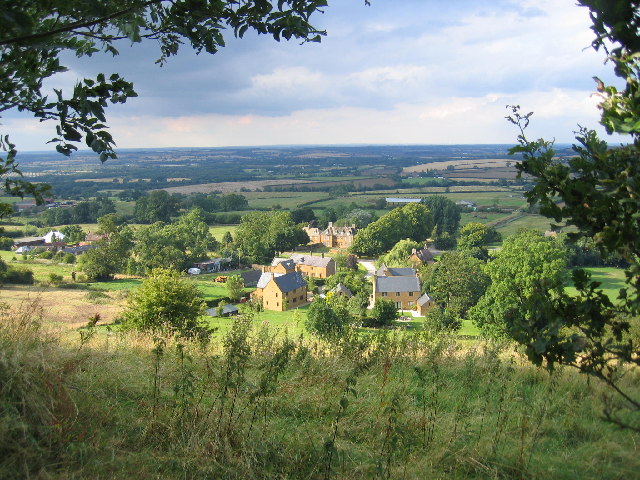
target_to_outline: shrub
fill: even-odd
[[[374,307],[371,313],[371,317],[367,317],[364,321],[365,326],[372,327],[381,327],[393,325],[393,321],[397,319],[398,313],[394,302],[388,299],[381,298],[376,300]]]
[[[0,250],[11,250],[13,246],[13,242],[14,243],[12,239],[8,237],[3,236],[1,237],[0,238]]]
[[[76,257],[74,254],[70,253],[66,253],[63,257],[63,262],[68,264],[72,264],[76,262]]]
[[[165,269],[154,269],[141,286],[130,294],[128,301],[128,308],[122,315],[124,328],[150,332],[175,334],[179,336],[191,337],[196,336],[208,336],[209,332],[199,320],[205,309],[205,304],[197,287],[192,283],[181,278],[177,271]]]
[[[63,281],[63,276],[52,272],[48,274],[48,283],[55,286],[60,285]]]
[[[306,328],[312,333],[326,340],[334,338],[343,332],[347,321],[344,315],[339,315],[324,299],[316,299],[310,306],[307,313]]]
[[[457,331],[461,328],[462,324],[461,320],[452,314],[436,307],[427,312],[425,316],[425,328],[432,331],[441,332],[453,332]]]
[[[32,285],[34,282],[33,271],[27,269],[10,267],[3,273],[1,279],[3,283],[16,284],[25,284]]]
[[[37,258],[46,259],[52,259],[54,255],[55,254],[51,251],[46,250],[36,255],[39,257]]]

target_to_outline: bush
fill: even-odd
[[[12,248],[14,243],[12,239],[8,237],[3,236],[1,237],[0,238],[0,250],[6,250],[10,251]]]
[[[37,258],[46,259],[51,259],[54,257],[54,253],[51,251],[46,250],[36,255],[39,257]]]
[[[347,320],[343,315],[339,315],[324,299],[316,299],[310,306],[307,313],[307,319],[305,325],[310,332],[326,340],[332,339],[341,334],[344,330]]]
[[[398,317],[398,313],[395,305],[392,300],[382,298],[375,301],[375,304],[370,317],[364,318],[364,325],[370,327],[378,327],[391,326]]]
[[[55,286],[59,285],[64,282],[63,281],[63,276],[52,272],[48,274],[48,283],[51,285]]]
[[[63,262],[68,264],[72,264],[76,262],[76,257],[74,254],[70,253],[66,253],[63,257]]]
[[[453,315],[437,307],[427,312],[425,316],[425,329],[438,332],[456,332],[462,327],[462,323],[460,319]]]
[[[165,269],[154,269],[148,278],[143,281],[142,285],[130,294],[128,301],[128,309],[122,314],[124,328],[157,333],[168,333],[186,337],[208,337],[210,332],[199,320],[205,309],[205,304],[201,298],[200,290],[194,284],[181,278],[177,271]]]
[[[5,283],[12,284],[23,284],[32,285],[34,282],[33,271],[27,269],[19,268],[9,267],[6,271],[2,273],[0,280]]]

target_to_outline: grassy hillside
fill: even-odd
[[[281,338],[259,321],[238,320],[224,336],[218,333],[208,345],[116,333],[92,337],[90,329],[63,336],[43,328],[33,311],[3,311],[0,324],[0,478],[229,479],[264,478],[336,479],[395,478],[606,479],[635,478],[640,467],[639,435],[615,428],[600,419],[602,387],[568,370],[551,375],[528,364],[511,348],[479,344],[463,347],[448,338],[427,335],[397,336],[390,334],[348,337],[331,346],[303,337]]]

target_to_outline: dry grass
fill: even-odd
[[[0,296],[0,300],[12,307],[17,307],[36,301],[43,309],[43,320],[47,322],[62,323],[71,328],[78,327],[87,323],[89,317],[99,314],[101,318],[101,324],[111,323],[124,307],[125,301],[117,292],[107,292],[98,301],[87,298],[87,290],[77,290],[48,287],[39,287],[15,285],[13,286],[3,286]]]

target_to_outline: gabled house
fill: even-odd
[[[330,290],[334,295],[339,296],[344,296],[348,298],[352,298],[353,294],[350,289],[343,284],[342,283],[338,283],[334,288]]]
[[[263,268],[264,272],[269,272],[281,274],[285,274],[293,272],[298,272],[308,277],[321,278],[327,278],[336,272],[335,260],[331,257],[317,256],[295,254],[289,259],[275,257],[271,264]]]
[[[332,222],[329,222],[327,228],[324,230],[314,227],[305,227],[304,230],[309,237],[311,243],[320,243],[330,248],[341,248],[345,249],[351,247],[353,240],[358,228],[354,225],[341,227],[334,226]]]
[[[273,260],[270,267],[264,270],[275,273],[284,274],[291,273],[296,271],[295,264],[294,260],[281,258],[276,257]]]
[[[416,302],[417,306],[417,310],[420,316],[425,316],[425,314],[435,306],[435,302],[428,294],[424,293]]]
[[[419,250],[415,249],[412,250],[412,254],[408,257],[408,261],[412,264],[414,268],[421,266],[435,263],[433,252],[431,252],[428,248],[424,248]]]
[[[285,274],[281,274],[272,272],[263,272],[257,284],[257,288],[251,295],[252,301],[261,301],[264,309],[279,311],[284,311],[291,308],[295,308],[307,303],[307,286],[305,280],[299,272],[293,272]]]
[[[419,278],[415,274],[412,276],[374,276],[373,281],[373,301],[383,298],[392,300],[398,309],[408,310],[413,309],[421,295],[421,287]]]
[[[335,260],[330,257],[325,257],[324,254],[317,256],[294,254],[291,258],[295,265],[295,270],[303,274],[304,275],[316,278],[327,278],[336,273],[336,267]]]

